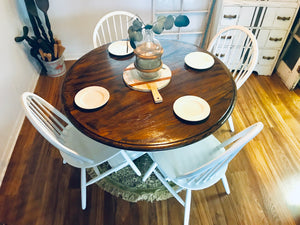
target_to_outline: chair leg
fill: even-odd
[[[184,219],[184,225],[188,225],[189,223],[190,212],[191,202],[191,190],[189,189],[187,189],[186,192],[185,208]]]
[[[228,120],[231,132],[234,132],[235,131],[233,122],[232,117],[231,115]]]
[[[93,167],[94,170],[98,177],[99,175],[100,177],[100,173],[98,168],[97,167],[96,165],[95,167]]]
[[[130,158],[126,153],[125,151],[121,151],[122,156],[124,157],[130,166],[138,176],[141,176],[141,172],[140,171],[133,162]]]
[[[185,206],[185,202],[183,200],[176,192],[166,181],[164,177],[162,177],[162,175],[158,172],[155,170],[153,171],[156,176],[169,191],[177,200],[182,206]]]
[[[82,209],[84,210],[86,207],[86,172],[85,168],[81,168],[81,199]]]
[[[146,172],[145,175],[144,175],[142,180],[143,180],[144,183],[153,172],[156,167],[157,167],[157,163],[154,162]]]
[[[221,179],[222,179],[222,182],[224,187],[227,194],[230,194],[230,191],[228,183],[226,176],[225,174]]]

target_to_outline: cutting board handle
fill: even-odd
[[[155,82],[153,83],[149,83],[147,84],[152,93],[153,99],[155,103],[159,103],[163,102],[163,99],[158,90],[157,87],[156,83]]]

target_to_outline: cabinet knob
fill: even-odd
[[[282,38],[276,38],[270,37],[269,40],[272,41],[278,42],[276,41],[282,41]]]
[[[233,37],[231,36],[221,36],[221,39],[231,39]]]
[[[224,57],[225,55],[226,54],[221,54],[217,53],[216,56],[219,57]]]
[[[224,15],[223,17],[227,19],[233,19],[237,18],[237,15]]]
[[[262,58],[267,60],[271,60],[275,59],[274,55],[273,57],[267,56],[263,56]]]
[[[300,64],[297,69],[297,71],[300,75]]]
[[[291,17],[285,17],[277,16],[277,20],[282,20],[283,21],[290,20]]]

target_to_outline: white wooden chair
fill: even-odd
[[[212,53],[220,59],[229,69],[231,71],[236,84],[238,90],[244,83],[252,73],[257,63],[258,57],[258,46],[257,41],[255,37],[249,29],[243,26],[235,25],[236,26],[231,26],[221,29],[212,39],[208,46],[207,50]],[[234,131],[234,127],[231,115],[228,121],[232,132]]]
[[[229,195],[230,191],[225,174],[229,163],[247,143],[251,140],[262,130],[263,125],[260,121],[239,133],[222,143],[221,143],[212,135],[196,143],[180,148],[173,150],[163,151],[148,153],[154,162],[148,171],[144,175],[143,180],[145,181],[153,171],[157,177],[173,195],[185,208],[184,221],[184,225],[188,225],[190,212],[191,198],[191,190],[200,190],[211,186],[221,180],[222,180],[226,193]],[[177,193],[184,189],[186,189],[185,202]],[[179,189],[175,190],[169,185],[168,180],[178,185]],[[226,151],[224,147],[229,146],[230,145]]]
[[[132,161],[145,153],[139,152],[127,151],[111,147],[100,143],[86,136],[76,129],[64,115],[42,98],[32,93],[26,92],[22,96],[22,100],[26,116],[32,124],[47,141],[49,141],[52,145],[58,149],[63,159],[63,162],[75,167],[81,169],[81,193],[82,209],[86,209],[86,187],[119,170],[129,165],[130,165],[137,175],[141,175],[140,171]],[[105,162],[109,162],[112,168],[100,174],[97,166]],[[86,180],[86,168],[93,168],[97,175],[94,179]],[[115,162],[111,163],[115,158],[118,158],[117,165]],[[122,155],[123,160],[120,163],[119,159]]]
[[[105,44],[115,41],[123,39],[128,38],[128,29],[131,25],[134,19],[139,17],[129,12],[123,11],[115,11],[109,13],[105,15],[99,20],[94,29],[93,36],[93,42],[94,48],[96,48]]]

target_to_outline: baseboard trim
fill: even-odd
[[[0,170],[0,187],[1,185],[5,175],[6,171],[8,165],[12,154],[16,143],[21,129],[25,118],[25,114],[24,112],[20,112],[16,123],[15,124],[13,131],[10,133],[14,134],[18,134],[16,135],[10,135],[10,137],[4,149],[4,151],[1,157]]]
[[[1,186],[12,154],[16,143],[18,139],[23,123],[25,118],[25,114],[24,110],[20,107],[20,111],[15,121],[16,121],[5,146],[3,152],[0,152],[0,186]],[[35,76],[30,84],[30,87],[26,90],[23,91],[34,91],[37,84],[38,78],[40,76]],[[21,93],[20,93],[20,99],[21,97]]]

